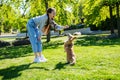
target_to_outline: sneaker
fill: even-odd
[[[42,62],[46,62],[48,60],[42,55],[41,54],[40,61]]]
[[[39,58],[38,57],[34,59],[34,62],[37,63],[41,62]]]

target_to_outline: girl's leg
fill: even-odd
[[[38,57],[37,53],[34,53],[35,58],[37,58]]]
[[[38,45],[37,50],[38,48],[38,54],[41,61],[42,62],[46,62],[47,60],[42,53],[42,45],[41,41],[38,41]]]
[[[34,57],[34,62],[41,62],[39,58],[39,54],[37,52],[37,44],[36,43],[32,44],[31,42],[32,48],[32,49],[34,53],[35,59]]]
[[[41,41],[37,41],[37,48],[38,56],[41,57],[42,53],[42,45]]]
[[[36,36],[35,31],[33,27],[33,26],[28,23],[27,26],[28,34],[30,42],[32,46],[32,51],[33,49],[34,55],[35,57],[34,62],[40,62],[39,57],[38,59],[37,48],[37,38],[34,36]]]
[[[41,62],[46,62],[47,60],[42,53],[43,52],[38,52],[39,58]]]
[[[41,62],[39,58],[39,54],[37,52],[37,44],[35,43],[36,44],[32,44],[32,48],[34,53],[35,59],[34,57],[34,62]]]
[[[35,62],[40,62],[40,60],[37,54],[38,53],[34,53],[35,56],[34,61]]]
[[[38,56],[41,57],[42,53],[40,52],[38,52]]]

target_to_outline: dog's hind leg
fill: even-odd
[[[70,64],[73,65],[76,63],[76,58],[74,54],[72,54],[71,59],[72,60]]]
[[[70,63],[71,57],[70,59],[70,55],[71,54],[67,53],[67,63]]]

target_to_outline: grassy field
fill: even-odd
[[[19,46],[13,47],[8,47],[0,48],[0,80],[120,80],[120,39],[106,39],[104,38],[100,35],[96,35],[92,36],[91,35],[87,36],[82,36],[75,40],[74,50],[76,54],[77,60],[77,61],[76,65],[72,66],[64,64],[66,63],[66,55],[63,48],[63,44],[64,40],[68,37],[53,37],[50,43],[45,43],[43,40],[43,53],[48,60],[47,62],[43,63],[33,63],[34,56],[33,55],[32,50],[30,45]]]

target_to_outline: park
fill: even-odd
[[[119,9],[120,5],[120,0],[1,0],[0,3],[0,80],[120,80],[120,17],[120,13]],[[54,20],[57,24],[70,26],[61,30],[55,30],[52,28],[50,28],[51,31],[46,35],[43,34],[41,37],[42,47],[42,52],[48,61],[36,63],[34,61],[33,63],[34,55],[27,30],[26,25],[29,19],[36,16],[40,16],[46,13],[46,10],[50,7],[54,7],[56,10],[56,15]],[[68,38],[67,33],[70,33],[77,38],[74,41],[74,50],[76,58],[76,63],[73,65],[66,64],[66,53],[64,49],[64,43]]]

